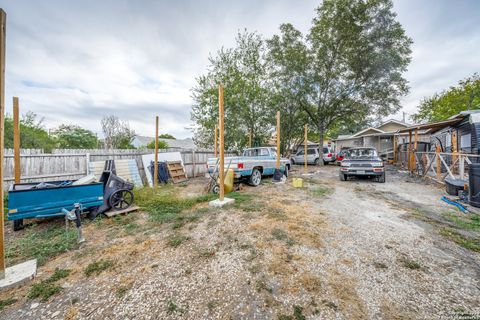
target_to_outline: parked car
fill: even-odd
[[[257,186],[261,183],[262,176],[267,176],[275,174],[277,154],[276,148],[270,147],[259,147],[257,148],[249,148],[244,150],[242,157],[225,157],[225,168],[227,168],[230,163],[230,169],[234,170],[235,179],[240,180],[246,180],[250,185]],[[290,160],[286,158],[280,158],[280,169],[287,177],[291,166]],[[209,158],[207,164],[209,174],[213,173],[217,164],[217,158]]]
[[[311,164],[318,165],[320,160],[320,156],[319,149],[314,147],[315,148],[307,148],[307,164]],[[336,159],[335,154],[330,147],[324,146],[323,149],[323,162],[325,165],[331,162],[335,162]],[[305,160],[304,159],[304,150],[302,149],[292,156],[291,159],[292,164],[304,164]]]
[[[384,163],[378,154],[375,148],[352,148],[347,151],[343,160],[342,160],[339,172],[340,180],[345,182],[351,176],[365,176],[370,177],[381,183],[385,183],[385,170]]]

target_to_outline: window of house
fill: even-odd
[[[471,148],[471,134],[464,134],[466,135],[462,135],[460,141],[460,148],[462,149],[467,148]]]

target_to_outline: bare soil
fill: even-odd
[[[302,167],[291,174],[305,179],[305,188],[293,188],[290,177],[286,184],[272,184],[268,178],[260,187],[244,187],[235,205],[221,209],[211,209],[205,202],[182,214],[199,217],[181,225],[166,223],[154,228],[147,227],[148,212],[140,212],[121,217],[136,228],[118,227],[118,221],[108,220],[86,224],[84,231],[87,242],[78,249],[60,255],[40,267],[35,283],[50,276],[56,268],[67,268],[73,270],[68,277],[59,281],[64,289],[45,302],[27,299],[30,284],[0,293],[0,299],[15,298],[17,302],[6,307],[0,314],[1,319],[437,319],[453,319],[461,315],[480,316],[480,254],[459,245],[439,232],[449,223],[442,216],[453,209],[439,200],[444,191],[435,185],[412,180],[406,175],[392,170],[387,173],[387,182],[383,184],[364,179],[341,182],[338,178],[338,167],[331,166],[312,168],[309,176],[302,176]],[[175,187],[175,193],[185,197],[202,194],[206,179],[193,179],[188,185]],[[111,260],[114,266],[87,278],[84,270],[92,261]],[[478,237],[475,231],[466,231],[470,237]]]

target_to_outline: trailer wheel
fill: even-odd
[[[13,231],[18,231],[23,229],[24,227],[23,223],[23,219],[16,219],[18,220],[13,220]]]
[[[112,209],[117,210],[122,210],[128,208],[133,203],[134,197],[133,193],[130,191],[125,189],[121,189],[116,191],[110,195],[109,200],[109,204]]]

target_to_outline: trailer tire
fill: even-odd
[[[13,220],[13,231],[18,231],[23,229],[24,227],[23,223],[23,219],[16,219],[18,220]]]

